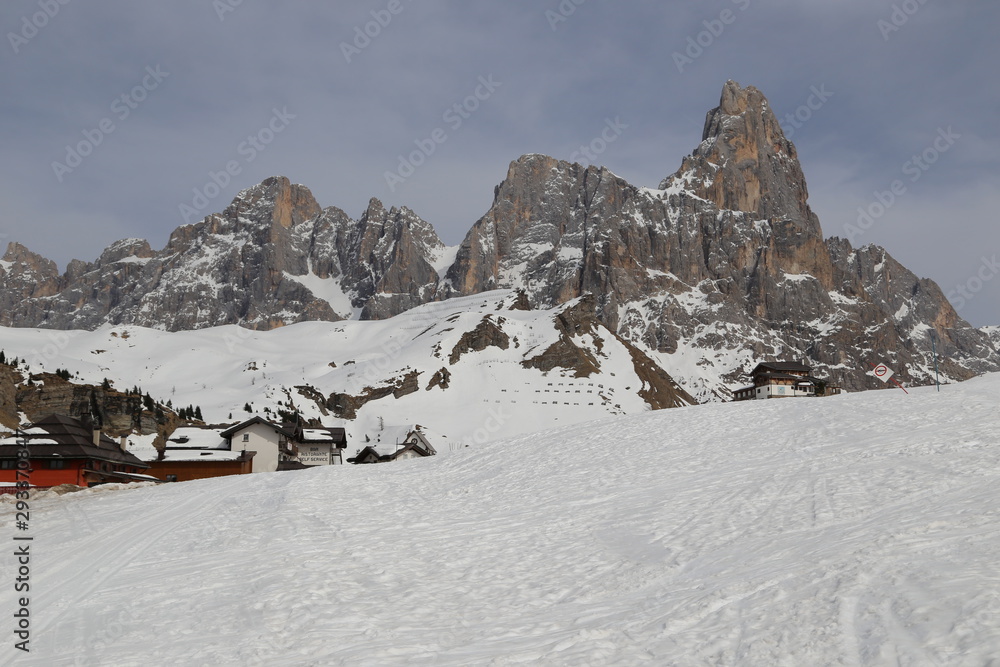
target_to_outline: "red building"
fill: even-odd
[[[79,419],[62,415],[50,415],[19,432],[16,436],[0,440],[0,490],[13,489],[16,481],[25,481],[24,468],[28,469],[27,480],[33,488],[46,488],[67,484],[90,486],[112,482],[157,481],[144,473],[150,467],[125,449],[124,439],[119,443]],[[18,474],[19,465],[23,472]]]

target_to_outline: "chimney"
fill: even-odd
[[[120,447],[122,451],[127,452],[128,451],[127,446],[127,436],[121,436],[120,439]]]
[[[101,447],[101,429],[96,428],[92,430],[93,443],[95,447]]]

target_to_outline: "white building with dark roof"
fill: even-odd
[[[353,457],[348,459],[348,463],[361,464],[379,463],[433,456],[438,453],[431,443],[425,428],[418,424],[397,426],[388,426],[377,432],[367,445]]]
[[[769,399],[774,398],[808,397],[841,394],[841,387],[811,375],[811,367],[801,362],[765,362],[757,365],[750,373],[751,385],[733,391],[734,401]]]

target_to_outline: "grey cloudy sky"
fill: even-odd
[[[705,116],[728,78],[762,89],[780,119],[797,111],[802,122],[784,123],[796,145],[826,235],[848,236],[862,206],[876,215],[853,234],[855,245],[878,243],[919,275],[934,278],[973,325],[1000,324],[1000,271],[991,260],[1000,253],[997,126],[1000,5],[992,0],[702,0],[685,2],[564,0],[486,2],[379,0],[346,3],[179,0],[164,2],[56,0],[6,0],[0,8],[0,91],[0,202],[0,240],[16,240],[63,265],[71,258],[91,260],[117,238],[144,237],[159,249],[184,219],[182,203],[204,214],[222,210],[237,192],[277,173],[310,187],[322,206],[335,205],[357,218],[373,195],[389,205],[407,205],[434,225],[445,242],[455,244],[488,207],[510,161],[527,152],[568,159],[616,118],[629,127],[595,160],[637,185],[656,186],[699,142]],[[434,154],[403,183],[387,184],[385,174],[439,128]],[[481,77],[499,83],[474,112],[461,116],[446,111],[476,92]],[[205,187],[229,162],[240,172],[222,188]],[[368,25],[376,37],[345,50],[375,17],[387,25]],[[86,156],[67,158],[67,147],[83,143]],[[883,209],[875,192],[890,193],[895,200]],[[820,104],[815,88],[833,94]],[[250,136],[271,142],[253,147]],[[925,152],[930,164],[911,161]],[[275,110],[293,116],[273,121]],[[210,196],[196,201],[194,188]]]

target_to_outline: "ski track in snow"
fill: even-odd
[[[591,423],[520,437],[407,463],[268,474],[40,499],[32,506],[32,654],[18,654],[11,639],[0,651],[0,663],[21,665],[769,665],[989,665],[1000,656],[1000,373],[941,390],[883,391],[829,398],[696,406]],[[13,518],[10,503],[1,503],[0,518],[7,534]],[[4,610],[15,606],[12,585],[0,589]]]

